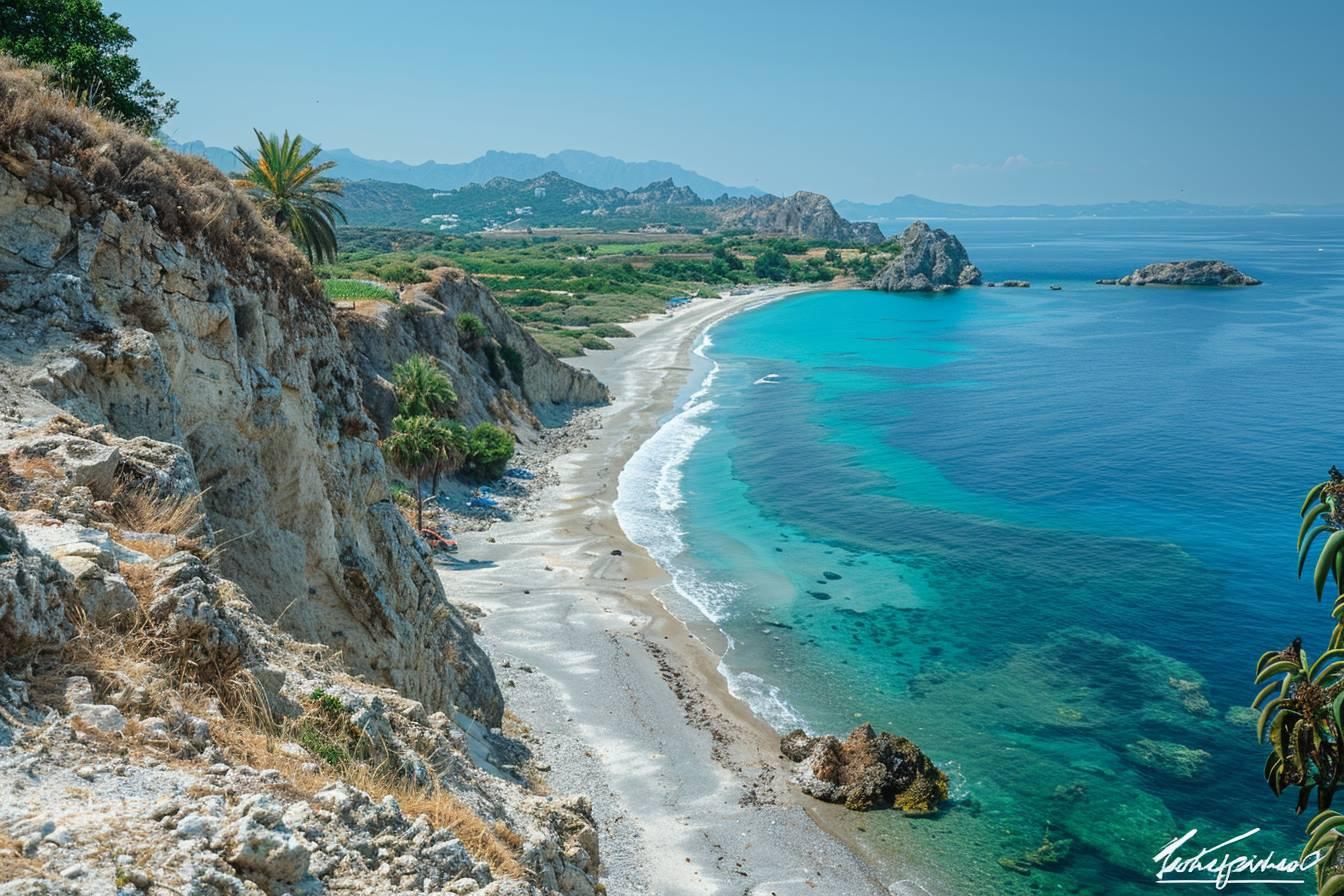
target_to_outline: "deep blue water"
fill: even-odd
[[[775,725],[843,733],[862,720],[910,737],[952,774],[955,800],[934,819],[906,819],[889,812],[851,816],[861,839],[900,868],[911,892],[1152,892],[1153,855],[1174,835],[1199,827],[1204,844],[1260,826],[1254,847],[1296,854],[1302,839],[1288,799],[1275,800],[1261,777],[1264,754],[1245,715],[1256,656],[1300,635],[1317,650],[1331,629],[1327,611],[1294,573],[1299,497],[1337,461],[1343,423],[1334,409],[1335,348],[1344,336],[1344,219],[1260,218],[1189,221],[976,221],[951,224],[988,279],[1029,278],[1032,290],[976,288],[932,297],[858,292],[812,293],[731,318],[711,331],[682,411],[626,467],[618,506],[624,526],[674,575],[673,610],[707,614],[733,641],[723,664],[735,688]],[[1091,282],[1155,260],[1223,258],[1266,283],[1237,290],[1102,287]],[[1005,868],[1047,839],[1058,844],[1056,863],[1024,875]]]

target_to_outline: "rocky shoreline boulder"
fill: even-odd
[[[963,246],[957,237],[944,230],[931,228],[923,221],[915,221],[898,237],[902,252],[878,272],[871,285],[875,290],[937,292],[981,283],[981,272],[969,259]]]
[[[854,729],[844,742],[831,734],[813,738],[801,730],[792,731],[781,739],[781,754],[800,764],[793,781],[807,794],[823,801],[844,804],[846,808],[858,811],[891,807],[909,815],[925,815],[935,812],[948,795],[948,779],[913,742],[886,732],[877,733],[869,724]]]
[[[1165,285],[1194,286],[1249,286],[1260,285],[1262,281],[1244,274],[1226,262],[1215,260],[1188,260],[1184,261],[1153,263],[1138,269],[1114,282],[1124,286]]]

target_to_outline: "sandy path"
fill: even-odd
[[[671,407],[689,372],[688,356],[695,337],[714,320],[780,294],[779,290],[751,297],[698,301],[682,312],[629,325],[639,338],[619,341],[618,349],[581,359],[611,387],[616,397],[585,444],[554,461],[559,482],[541,494],[534,517],[462,535],[459,558],[487,561],[493,565],[442,572],[449,597],[485,608],[483,643],[496,662],[509,709],[534,731],[536,752],[554,791],[591,793],[601,829],[605,881],[612,896],[635,894],[867,894],[887,892],[848,848],[822,831],[807,813],[839,812],[791,793],[777,755],[777,737],[726,691],[713,651],[659,604],[652,591],[667,581],[661,570],[621,532],[612,510],[618,471]]]

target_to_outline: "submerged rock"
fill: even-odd
[[[910,816],[933,813],[948,796],[948,779],[913,742],[886,732],[878,733],[867,723],[854,729],[844,742],[833,736],[810,737],[800,729],[783,736],[780,749],[784,756],[801,764],[793,779],[806,794],[827,802],[842,803],[851,810],[862,811],[875,808],[895,808]]]
[[[873,288],[886,291],[943,291],[963,286],[981,284],[981,272],[969,259],[965,250],[957,237],[941,229],[933,229],[921,221],[915,221],[898,237],[902,252],[879,272],[872,282]]]
[[[1207,751],[1182,745],[1177,743],[1147,739],[1141,739],[1125,746],[1125,751],[1127,756],[1137,764],[1163,772],[1179,778],[1191,779],[1197,776],[1210,755]]]
[[[1189,260],[1185,261],[1156,263],[1142,267],[1116,281],[1118,285],[1129,286],[1160,285],[1204,286],[1247,286],[1260,285],[1262,281],[1244,274],[1225,262],[1214,260]]]

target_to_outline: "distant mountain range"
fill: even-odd
[[[525,180],[552,172],[581,183],[605,189],[614,188],[634,190],[651,183],[668,179],[705,197],[731,196],[744,197],[764,195],[757,188],[729,186],[672,163],[659,161],[629,162],[580,150],[566,150],[545,156],[492,150],[473,160],[462,163],[439,163],[431,161],[416,165],[401,162],[367,159],[347,149],[334,149],[322,152],[320,159],[335,161],[338,165],[333,173],[346,180],[371,180],[407,184],[431,189],[448,190],[474,183],[481,184],[497,177]],[[190,154],[203,155],[223,171],[236,171],[239,167],[231,150],[194,141],[178,144],[167,140],[170,148]]]
[[[852,224],[839,216],[828,199],[820,194],[801,192],[785,198],[770,196],[702,198],[693,190],[667,179],[634,189],[592,187],[552,171],[524,180],[499,177],[441,192],[408,184],[371,180],[346,181],[340,204],[351,226],[411,227],[452,234],[499,230],[520,231],[532,228],[591,228],[608,231],[649,230],[733,230],[802,237],[848,244],[871,244],[883,241],[882,231],[874,224]]]
[[[757,188],[729,186],[673,163],[660,161],[632,162],[579,150],[567,150],[545,156],[492,150],[469,162],[408,164],[403,162],[367,159],[347,149],[325,150],[320,158],[337,162],[334,174],[344,180],[381,182],[374,190],[390,203],[385,214],[377,211],[370,202],[357,213],[361,218],[378,217],[381,224],[405,220],[410,209],[422,212],[416,219],[439,211],[425,206],[423,195],[393,189],[397,184],[444,192],[474,184],[483,185],[499,177],[522,183],[552,173],[589,189],[637,192],[664,180],[688,189],[699,197],[747,198],[769,196]],[[847,220],[873,222],[892,232],[917,219],[1106,217],[1110,218],[1255,216],[1283,214],[1344,214],[1344,204],[1314,206],[1302,204],[1220,206],[1171,200],[1062,205],[976,205],[941,202],[909,193],[880,204],[842,200],[834,201],[834,209]],[[230,150],[194,141],[178,144],[168,140],[170,149],[205,156],[224,171],[236,171],[239,165]],[[492,215],[502,214],[503,204]]]
[[[999,205],[981,206],[941,202],[908,193],[880,205],[840,200],[834,203],[836,210],[847,219],[876,222],[890,231],[894,226],[907,224],[917,219],[1018,218],[1060,218],[1093,217],[1115,218],[1259,216],[1288,214],[1297,215],[1309,214],[1328,215],[1344,214],[1344,205],[1260,205],[1226,206],[1196,204],[1180,201],[1139,201],[1070,205]]]

